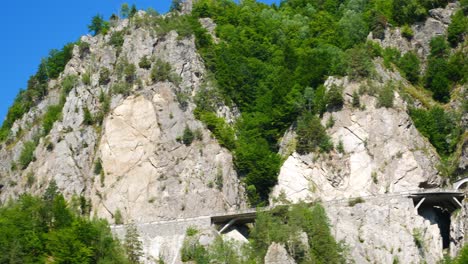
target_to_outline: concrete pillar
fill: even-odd
[[[218,233],[220,234],[228,228],[238,220],[239,219],[235,218],[231,220],[221,229],[220,230]]]
[[[423,197],[415,207],[416,211],[418,210],[418,209],[425,200],[427,198]]]
[[[455,201],[458,206],[460,206],[460,208],[463,208],[463,206],[460,202],[459,200],[454,197],[452,197],[454,201]]]

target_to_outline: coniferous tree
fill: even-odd
[[[138,11],[135,4],[133,4],[130,10],[129,14],[129,18],[132,18]]]
[[[180,13],[182,6],[182,0],[172,0],[171,4],[170,9],[171,12],[175,11],[179,11]]]
[[[97,35],[101,33],[105,34],[107,32],[109,25],[103,18],[102,15],[97,15],[93,17],[90,25],[88,25],[88,27],[89,31],[93,33],[93,35]]]
[[[126,230],[124,246],[128,259],[131,264],[135,264],[140,263],[140,259],[143,255],[142,248],[142,243],[139,239],[138,231],[137,228],[133,222],[126,226]]]
[[[121,8],[120,13],[123,18],[125,18],[129,17],[130,11],[129,5],[127,3],[123,3],[125,4],[122,4]]]

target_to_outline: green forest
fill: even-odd
[[[42,197],[38,197],[27,194],[22,195],[17,201],[9,201],[0,208],[0,246],[1,250],[0,263],[18,264],[35,263],[110,263],[120,263],[124,264],[139,263],[135,256],[141,256],[141,243],[135,230],[130,227],[123,245],[112,234],[107,221],[94,218],[90,218],[90,202],[83,197],[75,197],[68,203],[58,189],[56,184],[53,180]]]
[[[382,39],[386,28],[400,27],[404,38],[410,39],[415,37],[410,25],[426,20],[430,9],[445,6],[449,0],[286,0],[271,6],[251,0],[198,0],[191,15],[179,15],[181,1],[174,0],[171,7],[172,15],[163,17],[150,9],[143,18],[136,15],[137,7],[122,6],[121,14],[136,26],[150,26],[160,37],[175,29],[181,38],[194,35],[197,48],[208,71],[208,79],[194,99],[197,107],[193,113],[212,133],[221,145],[233,153],[236,171],[245,185],[250,205],[254,207],[267,205],[270,191],[275,184],[284,158],[278,154],[279,143],[286,130],[292,126],[297,134],[296,151],[300,154],[342,152],[343,146],[331,140],[320,120],[325,112],[339,111],[344,105],[343,88],[335,86],[327,90],[323,84],[329,76],[349,76],[350,80],[360,81],[376,79],[374,59],[381,58],[386,69],[398,71],[409,82],[408,87],[397,84],[388,84],[375,94],[369,86],[364,91],[377,97],[379,107],[393,108],[393,92],[396,88],[407,101],[418,99],[423,107],[407,109],[415,126],[432,144],[441,158],[439,169],[442,175],[452,180],[456,177],[455,164],[460,153],[460,144],[468,135],[460,125],[461,111],[468,112],[468,102],[464,101],[460,111],[453,110],[448,104],[456,97],[455,90],[468,81],[468,39],[468,0],[459,1],[461,8],[454,14],[446,36],[435,36],[430,43],[430,55],[421,59],[415,51],[401,53],[398,49],[386,48],[366,39],[371,31],[374,38]],[[9,201],[0,207],[0,263],[137,263],[142,250],[134,228],[123,244],[112,236],[107,222],[90,216],[90,202],[83,197],[75,197],[68,203],[53,181],[42,198],[24,194],[16,201]],[[240,251],[234,245],[218,240],[208,249],[189,240],[198,231],[189,229],[182,253],[182,260],[206,263],[261,263],[271,242],[286,243],[298,263],[345,263],[346,247],[333,239],[323,207],[319,204],[311,206],[301,204],[289,208],[279,208],[267,213],[260,213],[251,234],[250,246]],[[75,44],[82,55],[90,52],[89,44],[78,42],[65,45],[61,50],[53,50],[38,66],[37,73],[30,77],[26,88],[19,93],[0,129],[0,143],[13,144],[21,135],[21,131],[12,136],[13,125],[48,95],[48,81],[59,77],[71,57]],[[34,160],[33,153],[40,139],[49,133],[61,114],[67,96],[79,80],[74,76],[67,76],[60,84],[60,102],[50,106],[40,121],[41,133],[25,143],[17,164],[11,170],[24,169]],[[180,77],[173,74],[170,64],[159,60],[153,65],[145,56],[137,67],[150,70],[152,81],[180,82]],[[126,63],[118,69],[124,81],[112,87],[111,93],[127,95],[131,93],[130,85],[138,82],[135,78],[136,65]],[[240,109],[241,117],[233,126],[216,115],[216,106],[220,101]],[[109,110],[109,95],[103,93],[98,100],[103,107],[100,115],[94,116],[84,107],[84,124],[99,126]],[[89,30],[94,35],[107,35],[117,14],[107,21],[97,14],[90,23]],[[215,41],[197,19],[208,17],[217,24]],[[119,51],[124,42],[124,31],[111,34],[109,43]],[[187,127],[179,140],[188,146],[198,136]],[[111,74],[107,68],[100,71],[99,84],[109,84]],[[468,251],[466,246],[459,258],[445,263],[467,263]],[[293,240],[302,230],[307,234],[309,245]],[[360,108],[359,94],[353,94],[352,107]],[[89,85],[90,77],[88,73],[82,76],[82,82]],[[102,165],[97,160],[95,173],[100,174]],[[187,98],[179,98],[182,106]]]
[[[468,76],[467,55],[462,50],[453,48],[467,45],[463,38],[467,31],[468,1],[461,1],[462,9],[455,14],[448,31],[448,38],[440,36],[431,40],[431,52],[427,60],[427,71],[421,72],[421,59],[411,51],[402,55],[399,50],[390,48],[384,49],[374,43],[365,40],[370,31],[375,37],[382,38],[384,29],[391,26],[401,26],[409,39],[412,33],[409,25],[427,19],[429,9],[445,6],[448,1],[438,0],[376,0],[372,1],[358,0],[339,1],[335,0],[312,1],[302,0],[282,1],[280,5],[269,6],[255,1],[246,0],[237,5],[231,1],[200,0],[196,4],[192,15],[197,18],[210,17],[217,23],[216,35],[221,41],[216,45],[202,28],[196,24],[194,29],[198,47],[213,78],[220,95],[228,105],[233,103],[241,109],[242,117],[235,127],[236,143],[225,145],[233,151],[238,172],[245,182],[251,205],[265,204],[271,189],[275,184],[282,160],[278,153],[278,142],[292,123],[297,127],[297,151],[303,154],[314,151],[329,152],[335,148],[318,119],[323,113],[341,108],[343,104],[343,95],[339,87],[326,91],[322,84],[328,76],[348,76],[355,80],[374,78],[373,58],[382,57],[387,67],[398,70],[415,86],[432,94],[435,108],[410,110],[410,113],[421,133],[429,139],[444,160],[448,160],[455,151],[462,132],[458,124],[460,115],[439,107],[450,100],[451,92],[457,85],[466,83]],[[222,142],[232,142],[229,130],[216,129],[223,123],[208,118],[213,108],[201,93],[196,113]],[[381,106],[391,107],[393,98],[381,94],[379,98]]]
[[[136,26],[150,26],[161,36],[175,29],[181,38],[195,34],[197,47],[209,72],[209,82],[214,89],[203,89],[197,94],[195,115],[210,129],[221,145],[232,151],[237,172],[245,184],[251,206],[267,204],[269,192],[276,183],[282,159],[278,154],[279,142],[285,131],[293,124],[298,134],[296,150],[302,154],[316,151],[326,153],[337,149],[336,142],[332,142],[319,121],[324,112],[339,110],[343,104],[342,90],[338,87],[327,91],[323,85],[328,76],[348,76],[353,80],[375,79],[374,58],[382,57],[385,67],[399,72],[415,87],[409,92],[399,84],[384,90],[378,96],[380,107],[393,107],[392,89],[399,89],[409,100],[413,97],[421,101],[425,107],[408,110],[417,127],[434,146],[443,160],[440,169],[447,178],[455,178],[455,164],[460,152],[457,147],[464,136],[460,123],[461,114],[444,106],[451,98],[454,88],[466,83],[468,72],[465,37],[468,26],[468,0],[462,0],[460,9],[454,15],[446,36],[432,38],[430,56],[421,58],[411,51],[404,54],[393,48],[383,48],[366,38],[370,32],[377,38],[382,38],[385,28],[400,26],[405,38],[412,39],[413,33],[410,24],[426,20],[429,9],[447,5],[448,0],[324,0],[318,1],[296,0],[283,1],[278,5],[269,6],[252,0],[246,0],[238,4],[229,0],[201,0],[196,2],[192,14],[179,15],[181,1],[173,1],[171,16],[163,17],[150,9],[144,17],[135,16],[137,7],[122,7],[122,15],[131,19]],[[27,88],[19,93],[0,130],[0,141],[15,142],[10,130],[13,124],[48,94],[47,81],[58,77],[70,59],[73,46],[78,44],[81,54],[89,53],[89,43],[69,43],[61,50],[53,50],[41,63],[36,74],[29,79]],[[218,101],[239,107],[242,114],[235,126],[228,125],[214,114]],[[40,136],[47,134],[56,120],[60,119],[64,100],[60,104],[49,108],[43,119],[43,131],[29,145],[36,146]],[[121,69],[126,81],[112,88],[115,93],[130,95],[130,84],[134,83],[135,65],[129,64]],[[170,73],[170,67],[160,60],[151,71],[153,81],[168,80],[178,84],[180,78]],[[117,16],[113,15],[108,22],[98,15],[92,19],[89,29],[94,35],[106,34]],[[221,40],[216,44],[197,18],[211,17],[217,25],[215,35]],[[111,35],[109,44],[119,49],[123,43],[123,30]],[[72,76],[62,82],[62,98],[66,97],[76,81]],[[87,124],[100,124],[108,110],[108,105],[99,116],[93,118],[87,110]],[[103,68],[99,82],[106,85],[110,73]],[[25,153],[21,166],[28,166],[31,157]],[[151,63],[147,58],[138,65],[143,68],[151,67]],[[83,76],[83,82],[89,82],[89,77]],[[468,110],[466,101],[462,111]],[[428,64],[423,72],[422,63]]]
[[[220,236],[215,240],[213,244],[207,247],[200,245],[197,235],[198,230],[191,228],[187,229],[186,237],[181,250],[181,257],[183,262],[193,261],[198,264],[218,263],[241,264],[246,264],[263,263],[269,246],[275,242],[281,244],[286,245],[288,251],[297,263],[305,264],[308,263],[333,263],[335,264],[346,263],[347,249],[342,243],[337,243],[331,234],[329,223],[323,206],[319,204],[310,205],[303,203],[290,206],[283,206],[277,207],[272,210],[258,213],[255,226],[250,232],[249,243],[241,246],[230,240],[224,241]],[[302,233],[306,235],[307,239],[300,239]]]

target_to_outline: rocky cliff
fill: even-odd
[[[149,263],[159,258],[175,263],[180,262],[179,252],[187,228],[194,225],[210,231],[209,215],[247,207],[244,189],[235,169],[232,153],[221,145],[206,126],[194,117],[195,97],[202,88],[210,87],[204,63],[197,51],[194,36],[179,35],[175,30],[159,32],[144,22],[150,15],[140,11],[133,20],[118,20],[107,35],[83,36],[80,41],[90,46],[87,52],[75,45],[72,58],[59,78],[48,83],[48,95],[22,118],[16,121],[11,131],[12,139],[0,144],[0,200],[4,202],[25,192],[41,194],[53,179],[68,198],[83,196],[91,204],[92,215],[108,219],[113,224],[136,222],[143,238],[146,258]],[[437,263],[443,256],[443,239],[437,224],[419,215],[412,200],[407,197],[407,193],[443,186],[446,182],[439,170],[440,157],[434,147],[416,128],[408,112],[410,106],[421,107],[421,102],[406,101],[403,86],[411,86],[399,73],[385,68],[381,59],[373,60],[377,75],[371,80],[329,77],[325,84],[328,90],[333,86],[343,87],[344,103],[342,108],[326,112],[321,119],[334,145],[341,148],[328,153],[311,153],[303,156],[295,152],[296,134],[294,125],[287,131],[280,144],[280,153],[284,159],[276,185],[270,196],[270,204],[322,201],[327,211],[335,238],[347,244],[350,257],[357,263]],[[433,10],[426,22],[413,26],[416,35],[411,42],[402,38],[399,29],[386,29],[384,40],[375,40],[383,46],[395,47],[403,51],[416,50],[421,57],[427,56],[431,37],[445,32],[457,4],[450,4],[444,9]],[[24,168],[17,168],[25,144],[41,135],[41,121],[49,106],[59,104],[62,84],[68,78],[77,78],[66,99],[61,117],[46,136],[39,137],[33,161]],[[467,206],[451,217],[452,254],[456,254],[465,241]],[[296,263],[282,245],[273,242],[265,258],[265,263]],[[393,108],[380,107],[375,93],[390,84],[395,86]],[[168,62],[171,77],[161,80],[154,77],[150,69],[140,64],[146,57],[152,66]],[[229,123],[234,123],[239,114],[235,106],[228,107],[219,101],[217,114]],[[128,80],[124,68],[132,64],[135,70],[125,91],[117,89]],[[460,146],[460,171],[466,168],[467,143]],[[211,19],[202,19],[201,23],[214,37],[216,26]],[[123,33],[123,43],[117,47],[111,43],[113,34]],[[208,245],[218,233],[211,231],[201,239]],[[182,12],[190,12],[193,4],[188,0]],[[114,226],[115,232],[123,237],[123,226]],[[359,107],[353,104],[354,94],[359,94]],[[362,199],[352,204],[348,201],[358,198]],[[95,120],[90,123],[89,114]],[[189,133],[190,140],[183,139]]]
[[[157,35],[148,28],[140,28],[124,19],[117,24],[107,36],[84,36],[81,41],[88,43],[90,51],[84,57],[76,46],[72,57],[60,79],[49,82],[49,95],[41,103],[15,124],[13,131],[27,131],[18,141],[1,147],[2,180],[7,182],[1,192],[2,201],[26,191],[40,194],[51,180],[55,180],[62,191],[69,197],[73,195],[82,195],[92,200],[93,214],[109,219],[112,223],[117,209],[122,213],[124,222],[134,221],[143,222],[203,215],[244,206],[242,189],[233,166],[231,154],[214,140],[208,130],[193,115],[194,104],[192,100],[205,78],[205,70],[202,62],[196,51],[193,37],[180,38],[174,30],[164,35]],[[81,80],[77,82],[66,99],[61,120],[55,123],[49,135],[41,139],[34,153],[35,160],[23,170],[12,170],[21,153],[24,143],[33,138],[41,128],[38,122],[48,106],[58,103],[60,84],[68,76],[77,76],[80,80],[86,73],[91,73],[91,82],[87,85]],[[120,81],[117,73],[119,65],[126,63],[137,65],[144,56],[169,63],[174,74],[181,79],[176,83],[168,81],[157,82],[151,80],[149,70],[138,68],[135,74],[140,82],[131,86],[128,96],[113,92],[112,87]],[[85,125],[84,108],[96,117],[103,106],[98,97],[103,93],[109,94],[110,110],[101,125]],[[108,44],[112,33],[120,31],[126,32],[123,45],[119,50]],[[194,142],[188,145],[179,140],[186,127],[199,133]],[[106,85],[99,82],[100,73],[105,68],[111,72],[109,81]],[[27,186],[26,177],[32,174],[35,180],[32,186]],[[93,172],[97,163],[101,163],[103,171]]]

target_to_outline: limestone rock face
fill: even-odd
[[[437,263],[443,257],[442,246],[442,240],[438,226],[418,215],[414,208],[412,200],[402,196],[389,196],[385,197],[364,199],[364,203],[348,206],[347,201],[324,203],[336,239],[344,241],[348,245],[349,253],[356,263]]]
[[[181,38],[175,31],[159,34],[151,28],[126,19],[116,22],[106,36],[84,36],[80,40],[89,44],[89,52],[83,53],[75,46],[72,58],[59,78],[49,82],[47,96],[12,126],[12,139],[0,144],[0,202],[26,193],[41,195],[53,179],[59,188],[68,199],[82,196],[92,205],[90,214],[105,218],[114,224],[117,212],[121,213],[124,223],[135,222],[143,242],[146,263],[155,263],[159,257],[167,263],[181,263],[180,252],[189,226],[201,230],[196,239],[203,245],[209,245],[219,234],[212,227],[210,215],[247,207],[243,188],[234,168],[232,154],[218,144],[211,133],[192,113],[196,107],[194,98],[205,84],[210,88],[203,62],[196,50],[194,37]],[[407,105],[396,91],[394,108],[378,108],[376,95],[360,94],[361,108],[352,108],[352,94],[365,84],[330,77],[325,84],[327,88],[334,84],[344,87],[345,103],[342,109],[325,113],[321,121],[325,126],[331,118],[335,124],[326,130],[335,146],[342,145],[343,152],[333,151],[329,154],[300,155],[294,152],[296,141],[294,125],[287,131],[279,145],[281,154],[284,158],[277,184],[271,193],[271,203],[276,204],[285,199],[293,202],[323,200],[335,237],[347,244],[356,263],[391,263],[398,259],[401,263],[436,262],[442,255],[440,234],[436,226],[418,216],[410,199],[401,193],[442,185],[436,167],[440,160],[432,146],[416,129],[407,113]],[[399,47],[402,51],[415,50],[422,56],[428,54],[430,37],[444,33],[457,4],[451,3],[444,9],[432,10],[429,20],[413,27],[416,36],[410,41],[404,39],[399,29],[386,29],[383,47]],[[47,136],[42,136],[41,120],[49,107],[60,103],[62,80],[74,75],[77,81],[66,98],[61,117]],[[466,205],[452,220],[452,256],[465,242],[467,211]],[[139,63],[146,56],[154,65],[158,59],[171,64],[172,81],[154,81],[150,69],[140,68]],[[265,263],[295,264],[283,245],[272,243],[265,258]],[[233,126],[240,115],[239,110],[220,101],[217,105],[217,115]],[[376,61],[377,90],[390,81],[405,81],[398,73],[387,71]],[[20,167],[19,159],[26,143],[39,138],[33,161],[24,168]],[[135,64],[135,83],[126,83],[128,91],[118,92],[115,86],[126,82],[121,69],[128,64]],[[125,30],[123,46],[118,48],[109,44],[112,34]],[[233,230],[222,237],[242,243],[249,243],[240,232]],[[210,18],[199,20],[216,41],[215,24]],[[468,163],[466,141],[461,152],[459,171],[464,172]],[[112,229],[120,238],[125,235],[124,225],[113,225]],[[183,1],[182,13],[190,13],[194,0]],[[363,197],[364,201],[350,208],[347,200],[352,197]],[[110,72],[109,83],[103,84],[99,77],[106,69]],[[94,117],[90,125],[84,116],[89,112]],[[453,103],[457,109],[464,103],[462,99]],[[302,233],[300,240],[307,246],[307,237]],[[84,74],[90,74],[90,83],[83,81]],[[422,246],[415,243],[415,234],[423,242]],[[136,16],[144,20],[146,13],[138,12]],[[192,140],[186,140],[187,133],[193,136]]]
[[[429,54],[430,50],[430,46],[429,46],[431,38],[440,35],[445,35],[452,16],[458,8],[458,3],[450,3],[444,8],[433,9],[429,11],[430,15],[425,22],[417,23],[410,27],[414,33],[413,39],[409,40],[403,37],[401,32],[401,28],[387,28],[385,31],[385,36],[383,40],[373,39],[378,42],[384,47],[392,47],[400,49],[404,53],[408,51],[413,50],[423,58]]]
[[[156,92],[152,98],[146,98],[142,95],[128,97],[112,112],[105,122],[99,152],[105,173],[104,181],[93,186],[101,195],[103,200],[95,199],[102,216],[107,217],[118,209],[124,212],[126,216],[140,222],[147,222],[156,220],[207,215],[215,211],[223,211],[233,206],[239,205],[238,192],[239,187],[236,181],[236,175],[231,162],[232,158],[231,154],[219,146],[203,128],[202,124],[194,118],[191,112],[181,110],[171,91],[172,85],[168,83],[161,83],[152,87]],[[190,146],[176,141],[182,135],[186,126],[193,130],[202,131],[202,140],[195,140]],[[219,176],[224,185],[219,189],[213,186]]]
[[[195,119],[193,112],[196,106],[193,99],[205,78],[204,65],[196,51],[193,37],[179,38],[175,31],[160,36],[150,28],[135,25],[127,20],[120,20],[106,36],[84,36],[81,41],[89,43],[89,53],[80,54],[79,48],[75,47],[72,58],[58,80],[49,83],[49,95],[35,108],[15,123],[15,132],[29,128],[19,142],[8,147],[4,144],[0,149],[0,174],[8,176],[10,184],[4,184],[0,196],[2,201],[26,191],[40,194],[52,179],[56,181],[61,191],[69,198],[75,195],[82,195],[91,201],[93,214],[106,218],[113,222],[114,215],[119,209],[125,221],[147,222],[205,215],[245,206],[242,189],[233,166],[231,153],[220,146],[201,122]],[[61,120],[56,122],[48,136],[41,138],[34,154],[35,158],[25,170],[15,169],[24,143],[32,139],[40,133],[40,122],[36,122],[45,112],[48,106],[58,103],[60,96],[60,86],[63,79],[73,74],[78,80],[66,99]],[[169,63],[175,76],[180,80],[172,82],[153,82],[148,69],[138,68],[139,61],[145,56],[154,62],[158,59]],[[135,65],[137,82],[129,85],[129,95],[115,92],[113,86],[123,82],[120,69],[126,63]],[[109,113],[104,116],[102,123],[88,125],[84,123],[85,108],[96,118],[103,113],[102,95],[109,95]],[[112,33],[126,30],[123,46],[119,50],[108,43]],[[104,68],[110,71],[109,84],[100,84],[99,77]],[[220,103],[220,113],[233,119],[236,113]],[[182,142],[182,136],[188,128],[195,136],[194,142]],[[85,84],[80,78],[85,73],[91,73],[91,84]],[[34,179],[32,186],[27,186],[27,177],[30,173]],[[98,163],[102,166],[102,170],[94,170]],[[144,12],[139,12],[137,16],[145,16]]]
[[[273,242],[269,247],[267,253],[265,257],[265,264],[294,264],[296,263],[293,258],[289,255],[283,245]]]
[[[420,135],[405,110],[405,104],[396,92],[395,108],[378,108],[376,98],[368,95],[361,96],[360,100],[365,109],[350,107],[351,95],[358,90],[360,85],[356,83],[344,82],[345,106],[339,111],[325,113],[322,120],[324,126],[331,117],[334,121],[334,125],[327,130],[335,146],[342,144],[344,152],[340,153],[336,150],[329,154],[323,154],[315,153],[302,156],[296,153],[291,154],[284,163],[281,169],[277,184],[272,193],[273,197],[283,196],[292,201],[321,199],[325,201],[353,197],[402,192],[439,185],[441,181],[436,168],[438,157],[435,151],[428,141]],[[291,136],[287,133],[284,138],[291,140]]]
[[[344,242],[349,246],[350,256],[357,263],[394,263],[397,259],[401,263],[419,263],[424,260],[428,263],[435,263],[442,258],[442,239],[439,227],[419,216],[407,194],[421,189],[440,186],[442,182],[436,167],[439,157],[431,145],[416,129],[406,110],[406,104],[396,91],[393,108],[378,107],[378,99],[368,94],[360,95],[360,108],[351,107],[353,93],[365,84],[350,81],[346,78],[338,79],[330,77],[325,84],[328,88],[332,85],[342,86],[345,102],[342,109],[324,113],[322,120],[324,127],[332,118],[335,124],[327,129],[336,149],[329,154],[313,153],[304,156],[290,150],[296,144],[294,128],[287,131],[281,143],[280,153],[287,159],[281,168],[277,184],[272,191],[272,203],[292,202],[321,200],[324,204],[336,239]],[[388,81],[401,79],[401,77],[377,67],[382,83],[371,84],[378,91]],[[349,201],[359,196],[366,202],[357,204],[353,207],[348,205]],[[418,236],[424,243],[424,248],[415,244],[413,236]],[[342,152],[338,152],[338,145],[342,146]]]
[[[452,214],[451,220],[450,237],[452,238],[450,244],[450,255],[453,257],[458,255],[459,251],[468,241],[466,234],[468,234],[468,221],[467,223],[468,215],[468,204],[464,202],[464,206],[458,211]],[[468,190],[465,188],[465,197],[468,193]]]

